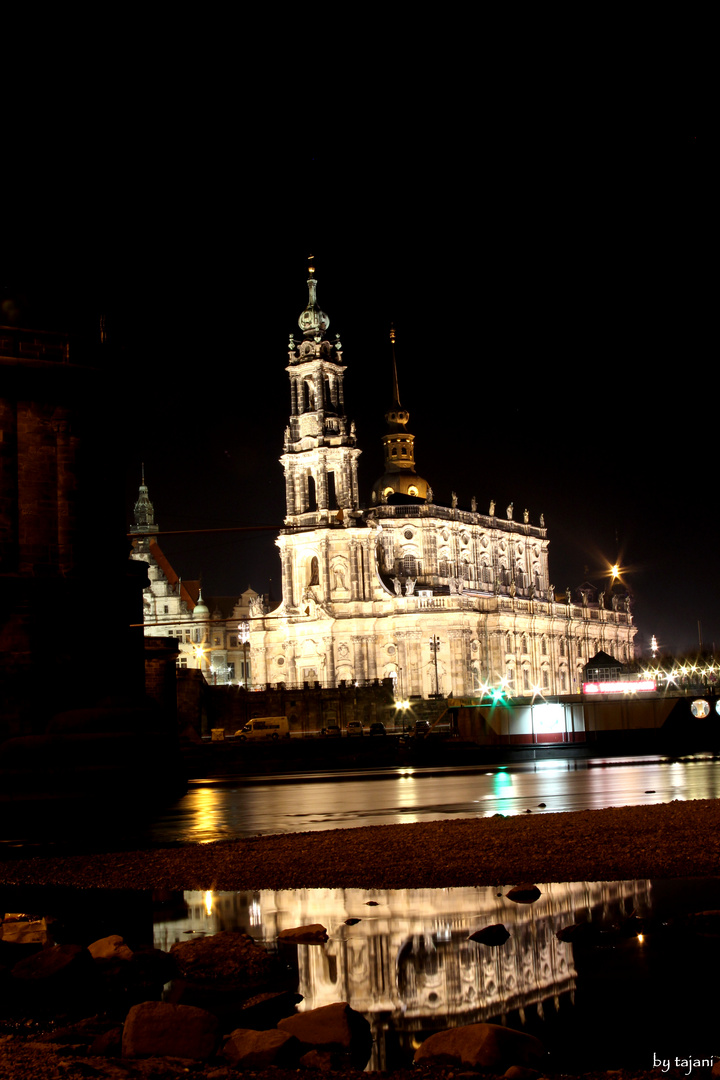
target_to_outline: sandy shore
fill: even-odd
[[[274,889],[308,887],[407,888],[498,885],[531,879],[538,882],[720,875],[720,800],[693,800],[666,804],[551,814],[539,812],[514,816],[334,830],[271,836],[179,848],[85,856],[33,858],[0,862],[0,882],[7,884],[58,884],[82,888],[251,889]]]

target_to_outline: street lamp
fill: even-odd
[[[238,638],[243,647],[243,651],[244,679],[243,684],[247,690],[248,677],[247,654],[247,650],[249,639],[249,624],[247,621],[243,621],[238,624]]]
[[[435,672],[435,682],[436,690],[434,695],[436,698],[440,696],[439,690],[437,654],[440,647],[440,640],[437,635],[433,635],[430,639],[429,643],[432,654],[433,652]]]

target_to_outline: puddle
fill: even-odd
[[[692,926],[687,913],[720,909],[720,878],[592,883],[538,884],[542,895],[533,903],[518,904],[507,898],[508,887],[381,891],[351,889],[184,893],[91,892],[54,889],[0,889],[1,910],[53,914],[83,944],[109,933],[121,933],[131,945],[152,944],[164,950],[195,935],[240,928],[274,952],[280,930],[320,922],[329,932],[325,945],[297,945],[298,990],[303,996],[300,1010],[344,1000],[369,1019],[374,1039],[369,1069],[390,1069],[408,1065],[416,1048],[429,1034],[452,1026],[481,1022],[500,1023],[538,1036],[552,1053],[554,1071],[652,1067],[657,1060],[709,1059],[720,1055],[716,1001],[709,980],[720,958],[720,936],[714,936],[712,922]],[[471,933],[500,922],[510,934],[504,944],[494,947],[469,940]],[[559,940],[557,932],[580,921],[589,923],[593,931],[574,943]]]

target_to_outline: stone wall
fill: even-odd
[[[387,679],[363,686],[343,686],[332,689],[323,689],[318,684],[300,689],[286,690],[282,683],[275,688],[249,692],[238,686],[207,687],[208,713],[211,726],[223,728],[227,734],[232,734],[253,718],[260,716],[285,715],[289,718],[291,734],[309,734],[329,725],[336,724],[345,730],[349,721],[360,721],[366,729],[376,719],[390,725],[395,722],[395,705],[392,680]]]

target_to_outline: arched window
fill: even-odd
[[[565,658],[565,643],[562,637],[559,640],[559,654],[561,658]]]
[[[409,577],[417,577],[417,561],[413,555],[405,555],[403,558],[403,569],[405,574]]]
[[[309,585],[319,585],[319,564],[317,556],[313,556],[311,560],[310,569],[310,578]]]
[[[541,641],[541,652],[543,656],[547,656],[547,640],[544,636]]]
[[[522,635],[522,650],[523,654],[527,654],[529,652],[528,647],[528,640],[526,635]]]

